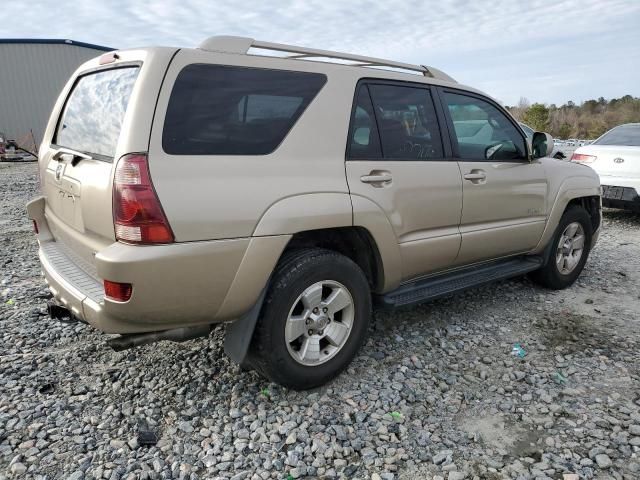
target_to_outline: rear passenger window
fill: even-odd
[[[452,120],[458,145],[459,158],[469,160],[523,160],[527,158],[524,138],[507,116],[490,103],[475,97],[451,93],[445,93],[444,98]]]
[[[379,129],[384,159],[409,160],[438,159],[443,158],[443,149],[439,128],[432,98],[429,90],[424,88],[390,85],[371,84],[369,87]]]
[[[382,153],[380,145],[379,136],[374,112],[367,86],[364,85],[359,88],[356,105],[351,124],[350,133],[348,158],[353,159],[377,159],[382,158]]]
[[[273,153],[327,80],[323,74],[201,64],[194,64],[186,67],[180,72],[173,87],[165,119],[162,142],[166,153],[178,155],[261,155]]]

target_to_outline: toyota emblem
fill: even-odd
[[[624,162],[624,159],[619,157],[618,157],[613,160],[614,162],[619,164]]]

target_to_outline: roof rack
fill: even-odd
[[[207,38],[197,48],[204,50],[240,54],[248,54],[250,49],[283,52],[289,54],[283,58],[292,59],[306,59],[323,58],[335,60],[344,60],[354,62],[348,66],[371,67],[388,67],[418,73],[428,77],[455,83],[454,79],[440,70],[429,66],[404,63],[377,58],[332,51],[308,48],[284,44],[260,41],[248,37],[228,36],[215,36]]]

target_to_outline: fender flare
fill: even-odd
[[[349,193],[321,192],[290,196],[280,200],[273,204],[265,211],[255,227],[252,237],[261,236],[293,234],[303,231],[330,228],[352,226],[352,207]]]
[[[354,226],[361,226],[369,231],[376,243],[384,271],[384,291],[388,291],[396,287],[401,282],[401,259],[396,236],[386,215],[380,207],[367,198],[341,193],[320,193],[288,197],[272,205],[263,215],[255,229],[251,243],[263,240],[275,243],[270,248],[267,264],[276,264],[292,235],[301,231]],[[258,282],[263,286],[257,299],[249,310],[232,323],[226,326],[224,345],[225,351],[232,361],[247,369],[250,365],[247,358],[252,337],[264,300],[270,280],[270,274]],[[246,277],[248,270],[255,263],[251,260],[257,254],[264,259],[265,251],[257,247],[253,249],[250,244],[231,288],[219,312],[229,313],[231,309],[227,304],[227,300],[234,297],[235,288],[241,288],[239,280]],[[254,277],[253,286],[258,286]]]
[[[571,177],[562,182],[559,188],[548,216],[546,227],[538,244],[534,250],[534,253],[540,253],[545,249],[555,233],[556,228],[567,206],[572,200],[583,197],[600,196],[600,187],[593,184],[593,178],[586,176]]]
[[[384,274],[384,282],[380,293],[384,293],[392,290],[399,286],[402,280],[402,261],[397,237],[386,214],[381,207],[368,198],[358,195],[351,195],[353,210],[353,225],[365,228],[371,235],[375,241],[379,252]]]

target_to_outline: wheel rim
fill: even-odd
[[[289,353],[297,363],[307,366],[315,366],[325,363],[335,356],[345,345],[350,335],[353,326],[354,316],[354,304],[353,297],[345,286],[338,282],[330,280],[323,280],[315,283],[304,290],[301,295],[297,298],[289,312],[285,327],[285,339]]]
[[[583,254],[585,242],[585,235],[584,230],[581,224],[577,222],[573,222],[567,226],[560,237],[557,247],[556,254],[556,262],[559,272],[564,275],[572,273],[580,262]]]

